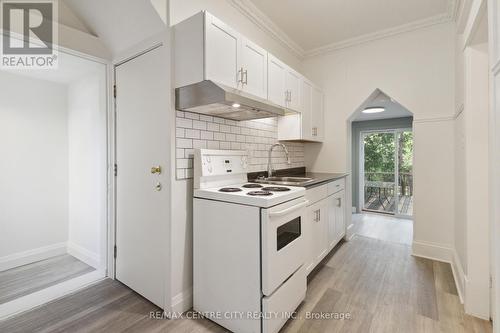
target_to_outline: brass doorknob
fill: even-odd
[[[155,166],[151,168],[151,173],[154,174],[161,174],[162,170],[161,166]]]

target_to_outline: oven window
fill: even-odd
[[[277,232],[277,251],[278,251],[297,238],[301,235],[301,218],[300,216],[278,227]]]

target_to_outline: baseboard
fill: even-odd
[[[182,313],[192,308],[193,304],[193,293],[192,288],[190,288],[178,294],[173,297],[171,303],[171,311],[174,313]]]
[[[350,241],[354,236],[354,225],[352,222],[350,225],[346,227],[346,234],[344,238],[346,241]]]
[[[68,242],[67,245],[67,253],[71,255],[81,261],[92,267],[99,269],[100,259],[99,255],[82,247],[79,245],[72,242]]]
[[[467,279],[457,254],[455,250],[446,246],[434,243],[422,241],[414,241],[412,247],[412,255],[428,259],[449,263],[451,266],[454,280],[459,298],[461,303],[464,304],[464,295]]]
[[[105,278],[105,272],[101,270],[96,270],[80,276],[63,282],[58,284],[41,290],[22,297],[18,298],[6,303],[0,304],[0,321],[15,315],[32,309],[39,306],[67,295],[71,293],[89,286],[100,281]]]
[[[453,258],[453,249],[449,247],[440,244],[422,241],[413,241],[412,248],[412,255],[433,260],[444,262],[451,263]]]
[[[66,242],[62,242],[30,250],[13,254],[6,256],[0,258],[0,271],[2,271],[21,266],[35,262],[43,260],[56,256],[61,255],[66,253]]]
[[[464,272],[463,267],[456,251],[453,251],[453,259],[451,265],[454,278],[457,290],[460,300],[462,304],[464,303],[465,287],[467,282],[467,278]]]

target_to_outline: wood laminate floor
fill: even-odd
[[[362,214],[352,214],[352,221],[354,225],[354,233],[362,236],[393,242],[410,245],[412,244],[413,234],[413,221],[411,220],[398,218],[381,214],[369,213],[364,213]]]
[[[65,254],[30,264],[14,268],[0,272],[0,305],[18,298],[46,288],[93,271],[94,268],[69,255]]]
[[[385,241],[356,235],[352,240],[339,245],[319,266],[310,276],[306,298],[297,311],[297,317],[287,323],[281,332],[394,332],[409,333],[414,332],[491,333],[491,323],[466,315],[457,295],[450,266],[446,264],[411,256],[409,245]],[[104,332],[108,333],[123,332],[225,332],[225,329],[206,319],[150,319],[150,312],[158,310],[155,306],[117,281],[106,280],[91,287],[0,323],[0,332],[18,333],[25,332]],[[343,313],[351,318],[342,320],[330,319],[306,319],[313,315]]]

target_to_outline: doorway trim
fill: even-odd
[[[77,57],[103,65],[105,73],[105,83],[106,90],[103,105],[106,116],[103,126],[106,130],[104,143],[106,158],[106,177],[105,182],[100,189],[105,193],[105,206],[104,210],[106,216],[101,226],[100,255],[100,266],[93,271],[80,276],[49,287],[0,305],[0,320],[4,320],[8,318],[42,305],[97,283],[110,276],[110,268],[112,272],[112,262],[109,261],[110,245],[109,237],[112,226],[112,219],[110,214],[113,209],[114,205],[111,199],[112,188],[111,184],[112,178],[112,172],[110,155],[113,150],[110,138],[111,114],[113,113],[111,80],[112,66],[110,60],[98,57],[65,47],[58,45],[52,45],[58,52]],[[16,34],[10,37],[17,38]]]

